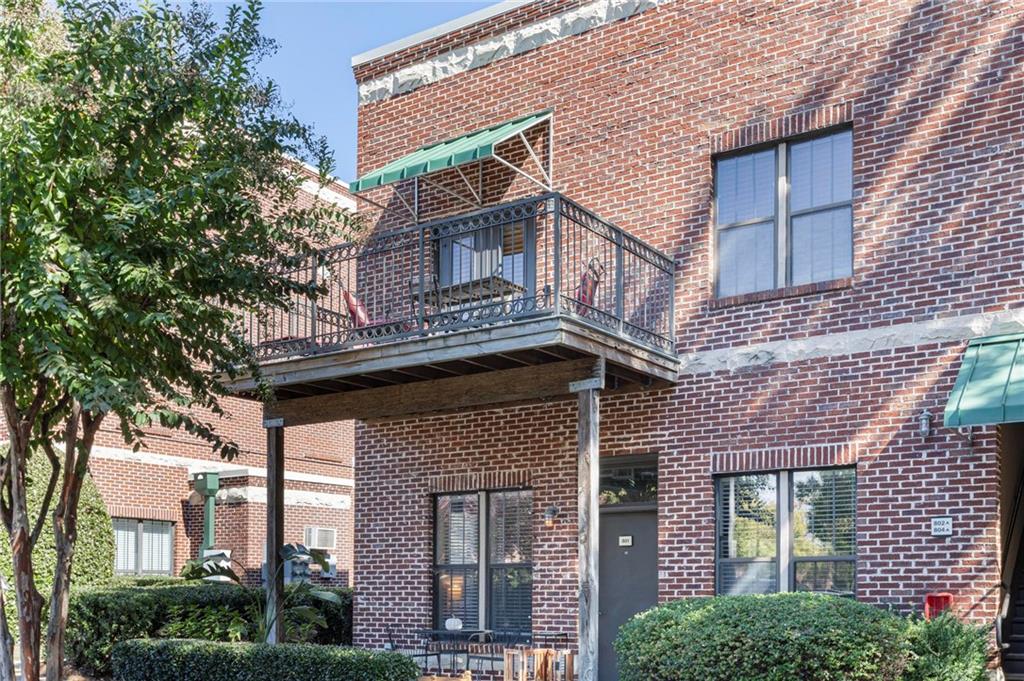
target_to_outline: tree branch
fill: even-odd
[[[52,440],[50,436],[50,427],[52,418],[66,407],[70,400],[70,395],[66,392],[53,407],[43,412],[40,418],[40,430],[42,447],[51,465],[51,471],[50,475],[39,512],[30,535],[30,544],[34,549],[44,525],[51,506],[53,497],[60,475],[61,468],[60,461],[54,449]],[[72,427],[71,420],[78,417],[73,413],[69,418],[69,422],[65,429],[65,440],[72,436],[77,429]]]
[[[43,439],[42,446],[44,451],[51,464],[51,471],[40,509],[32,530],[30,536],[30,545],[34,548],[44,525],[46,517],[50,507],[60,474],[60,463],[51,441],[48,439]]]
[[[3,459],[2,465],[0,465],[0,518],[9,535],[12,529],[12,522],[13,518],[10,503],[8,500],[10,495],[11,469],[12,456],[9,449],[8,454]]]

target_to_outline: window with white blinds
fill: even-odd
[[[490,574],[489,597],[489,625],[491,629],[501,631],[530,632],[532,628],[532,492],[528,490],[493,492],[489,496],[488,538],[489,550],[488,570]]]
[[[173,575],[173,546],[174,526],[172,522],[118,518],[113,518],[113,524],[115,539],[115,574],[152,575]]]
[[[435,571],[436,623],[438,628],[443,628],[446,621],[454,618],[460,620],[464,629],[480,629],[479,609],[480,601],[479,563],[480,551],[480,496],[476,493],[439,496],[436,500],[435,545]]]
[[[139,521],[119,518],[114,518],[113,523],[115,539],[115,574],[137,574],[138,556],[137,546],[138,526]]]
[[[814,137],[783,142],[767,148],[719,157],[715,163],[716,293],[722,297],[848,277],[852,275],[853,246],[852,241],[852,130],[846,129]]]
[[[856,542],[856,482],[853,468],[793,472],[792,522],[793,534],[793,590],[852,594],[855,588]]]
[[[435,497],[435,626],[442,629],[451,618],[460,619],[463,629],[489,628],[500,631],[529,632],[532,628],[532,538],[533,507],[531,490],[503,490],[499,491],[442,495]]]
[[[718,592],[725,594],[769,593],[777,590],[777,539],[778,517],[777,476],[773,474],[735,476],[720,479],[718,493]]]
[[[856,549],[856,473],[853,467],[726,476],[716,479],[717,575],[717,593],[725,594],[768,593],[782,590],[810,591],[852,595],[855,591]]]

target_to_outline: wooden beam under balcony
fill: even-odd
[[[571,397],[573,384],[590,379],[603,380],[604,365],[601,359],[586,358],[538,365],[490,371],[462,376],[415,382],[408,384],[281,400],[265,406],[264,417],[269,420],[280,419],[287,426],[307,425],[348,419],[379,420],[455,412],[463,409],[526,403]]]

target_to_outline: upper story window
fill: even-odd
[[[811,138],[783,142],[768,148],[720,157],[715,164],[716,295],[723,297],[849,277],[852,273],[852,131],[847,129]]]

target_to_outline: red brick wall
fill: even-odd
[[[139,457],[133,457],[110,422],[101,433],[89,468],[111,515],[175,521],[175,573],[188,560],[197,556],[202,539],[202,505],[190,505],[191,477],[188,469],[247,468],[266,470],[265,431],[262,427],[260,404],[250,401],[230,398],[224,402],[231,417],[216,424],[221,435],[235,439],[242,452],[233,462],[224,462],[203,443],[181,432],[152,428]],[[350,421],[329,424],[291,428],[286,433],[286,493],[297,489],[353,497],[352,477],[353,427]],[[251,579],[257,579],[264,552],[266,513],[265,502],[217,503],[215,514],[216,548],[232,548],[232,557],[240,561]],[[338,558],[339,578],[348,579],[352,571],[353,511],[351,505],[346,509],[288,504],[285,510],[285,542],[304,542],[304,527],[313,525],[337,528],[337,548],[331,553]],[[266,488],[266,476],[222,477],[220,487],[243,486]],[[349,483],[327,484],[287,479],[292,474],[306,474]],[[154,454],[161,463],[151,463]]]
[[[425,144],[532,111],[554,108],[555,185],[570,197],[677,258],[676,326],[682,354],[1023,307],[1024,293],[1024,8],[1014,2],[963,2],[678,2],[359,108],[359,169],[364,172]],[[758,460],[745,452],[836,443],[855,448],[858,473],[858,596],[869,601],[916,608],[930,589],[952,590],[960,611],[987,622],[997,613],[999,467],[993,431],[986,429],[971,447],[946,428],[922,440],[914,418],[924,407],[940,414],[957,369],[961,341],[850,355],[837,344],[832,357],[687,376],[669,391],[606,398],[602,408],[602,454],[659,453],[662,484],[659,497],[660,593],[663,599],[714,592],[713,454]],[[538,517],[534,609],[536,631],[575,630],[575,404],[566,402],[358,427],[356,568],[356,643],[381,643],[388,623],[399,636],[430,624],[430,475],[529,469]],[[710,214],[713,152],[838,123],[851,123],[854,136],[854,277],[826,290],[798,290],[722,304],[713,300]],[[376,77],[417,59],[401,55],[357,68],[357,79]],[[931,538],[927,520],[948,513],[958,520],[953,538]],[[541,526],[538,514],[553,502],[565,511],[553,529]]]

